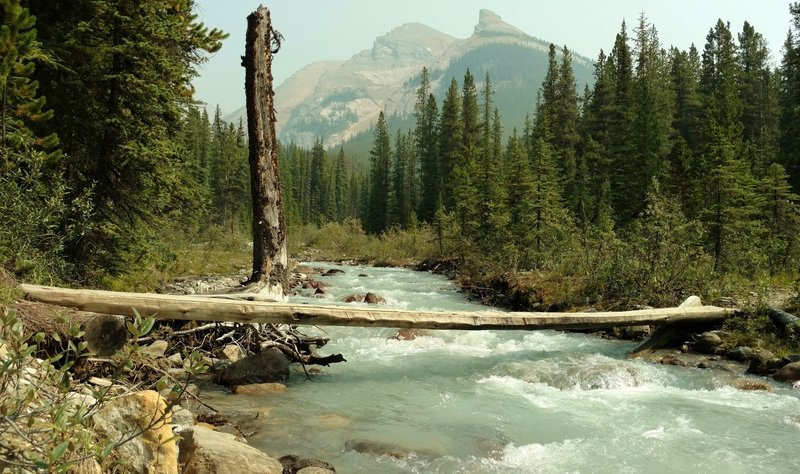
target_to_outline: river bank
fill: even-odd
[[[744,376],[745,364],[725,361],[718,356],[670,351],[659,352],[646,361],[624,361],[634,343],[605,340],[601,337],[540,332],[514,336],[492,332],[463,334],[457,331],[415,334],[403,341],[391,339],[393,331],[334,329],[323,335],[333,341],[330,350],[339,350],[352,361],[341,367],[312,371],[310,380],[298,366],[293,368],[288,384],[262,386],[248,393],[240,391],[238,395],[205,382],[198,385],[202,401],[223,413],[215,414],[189,395],[181,403],[196,412],[182,420],[196,424],[192,432],[209,429],[230,435],[221,446],[249,438],[251,445],[272,455],[273,460],[295,451],[307,457],[334,461],[332,465],[392,472],[428,472],[426,465],[445,472],[457,466],[484,472],[527,472],[524,459],[533,447],[517,450],[520,440],[531,439],[516,427],[513,436],[496,427],[496,438],[483,441],[473,436],[457,438],[475,448],[464,451],[456,448],[443,432],[413,443],[420,430],[433,429],[415,418],[430,416],[427,407],[436,406],[454,416],[463,409],[467,414],[481,404],[486,394],[482,388],[498,383],[515,387],[508,402],[521,394],[528,404],[541,383],[548,388],[534,398],[555,396],[550,389],[572,392],[575,397],[598,390],[663,389],[661,376],[688,378],[690,392],[702,386],[714,393],[734,390],[749,394],[752,389],[785,397],[786,386]],[[435,309],[440,294],[447,296],[448,306],[463,298],[453,280],[433,279],[406,270],[326,264],[313,280],[314,265],[301,268],[294,286],[301,301],[335,303],[350,294],[380,293],[389,305]],[[184,278],[172,283],[170,291],[197,292],[239,284],[235,276]],[[335,401],[335,397],[360,397],[364,389],[379,399],[361,402],[376,419],[383,419],[382,409],[395,413],[379,428],[349,405]],[[389,400],[405,400],[404,390],[422,390],[426,395],[424,403],[410,398],[396,406],[392,401],[382,402],[388,387]],[[165,352],[149,362],[154,365],[173,359],[171,368],[180,370],[173,353]],[[428,393],[433,387],[450,385],[453,377],[466,379],[456,384],[458,388]],[[221,353],[209,360],[210,366],[219,365],[228,343]],[[479,424],[491,431],[492,423],[480,416]],[[444,427],[451,426],[451,419],[438,419]],[[461,396],[471,400],[467,405],[457,401]],[[151,349],[156,341],[149,341],[143,349]],[[673,367],[663,374],[659,366]],[[560,352],[574,355],[562,360]],[[456,407],[448,407],[449,401],[455,401]],[[397,375],[406,382],[397,383]]]

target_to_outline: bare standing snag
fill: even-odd
[[[242,63],[246,71],[245,80],[249,146],[249,157],[253,211],[252,221],[253,233],[253,271],[249,281],[252,293],[257,294],[259,299],[286,301],[288,293],[288,260],[286,242],[286,232],[277,155],[277,141],[275,131],[275,119],[273,81],[271,70],[272,57],[280,47],[281,35],[272,28],[269,10],[262,5],[247,17],[248,27],[246,35],[246,48]]]

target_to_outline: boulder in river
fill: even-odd
[[[755,355],[754,351],[750,347],[746,346],[738,346],[726,352],[725,356],[729,359],[738,361],[743,362],[747,362],[751,360]]]
[[[131,472],[178,473],[176,445],[174,441],[166,441],[172,438],[171,413],[167,412],[167,403],[156,391],[145,390],[108,401],[92,416],[94,432],[103,439],[116,441],[144,427],[150,427],[140,435],[117,448],[112,455]]]
[[[668,354],[663,356],[659,359],[659,363],[663,365],[671,365],[683,367],[687,367],[687,363],[675,356],[676,355]]]
[[[245,385],[259,383],[282,382],[289,378],[289,361],[283,353],[279,349],[272,347],[261,352],[244,358],[237,361],[224,368],[221,372],[218,377],[219,382],[227,386]]]
[[[333,268],[331,269],[321,275],[322,276],[330,276],[332,275],[345,273],[344,271],[340,269]]]
[[[325,473],[336,472],[334,466],[328,462],[317,459],[302,459],[298,456],[294,455],[285,455],[278,460],[282,465],[284,470],[284,474],[321,474]]]
[[[233,387],[233,393],[238,395],[243,394],[260,394],[258,395],[279,393],[288,391],[286,386],[280,383],[261,383],[257,384],[239,385]]]
[[[717,349],[723,342],[721,337],[716,332],[705,332],[696,337],[693,347],[694,351],[702,353],[715,354]]]
[[[241,474],[283,474],[283,467],[280,462],[255,448],[237,440],[237,437],[231,434],[214,431],[197,426],[180,431],[180,462],[184,467],[183,474],[194,474],[224,472],[233,472]]]
[[[371,292],[368,292],[364,297],[364,302],[368,303],[369,304],[386,304],[387,301],[384,297]]]
[[[774,376],[775,380],[782,381],[786,381],[791,382],[800,380],[800,362],[793,362],[784,366],[777,371]]]
[[[746,372],[749,373],[759,375],[766,375],[780,367],[775,367],[773,360],[776,356],[771,352],[764,349],[758,349],[753,351],[753,356],[751,357],[750,364]]]
[[[380,295],[370,292],[364,294],[356,294],[348,295],[341,300],[346,303],[362,303],[362,302],[370,304],[386,304],[386,299]]]

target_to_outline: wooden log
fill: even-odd
[[[775,308],[768,308],[767,313],[774,325],[785,334],[794,331],[800,331],[800,318],[785,311]]]
[[[615,326],[674,323],[680,321],[720,321],[734,313],[734,309],[709,306],[587,313],[536,313],[491,311],[469,312],[439,311],[416,311],[387,308],[331,306],[224,300],[199,296],[127,293],[96,290],[79,290],[30,285],[20,285],[28,299],[62,305],[99,313],[132,315],[134,307],[141,315],[169,319],[305,325],[477,330],[482,329],[588,329]]]
[[[668,346],[671,342],[687,333],[692,325],[699,321],[675,321],[670,323],[664,324],[655,329],[652,335],[640,343],[629,355],[631,357],[640,357],[651,353],[658,349]],[[698,296],[692,295],[685,300],[678,308],[703,308],[701,300]]]

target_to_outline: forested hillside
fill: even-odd
[[[44,279],[65,278],[90,283],[102,283],[105,279],[170,260],[170,249],[164,245],[166,235],[179,231],[189,236],[208,223],[212,195],[203,152],[194,149],[198,137],[186,136],[194,119],[191,81],[205,52],[217,51],[225,34],[197,23],[191,0],[169,2],[157,1],[78,0],[73,2],[2,0],[0,4],[0,87],[2,91],[0,206],[0,263],[24,278]]]
[[[582,278],[601,272],[631,289],[643,285],[682,286],[690,274],[696,279],[719,274],[759,275],[794,274],[800,261],[797,233],[800,228],[796,193],[800,185],[798,112],[800,103],[800,4],[790,6],[794,20],[780,65],[760,34],[747,22],[738,33],[722,19],[710,28],[705,45],[685,51],[661,45],[656,28],[643,14],[633,29],[623,24],[607,53],[601,50],[596,61],[594,86],[578,91],[568,48],[551,47],[546,76],[539,90],[530,92],[537,102],[521,130],[502,130],[503,109],[497,107],[491,73],[478,82],[468,69],[459,83],[454,77],[443,101],[437,101],[426,69],[418,84],[414,129],[390,134],[383,114],[375,125],[369,173],[349,180],[353,186],[333,194],[353,196],[346,215],[359,218],[367,232],[379,234],[393,228],[415,228],[421,222],[432,227],[442,254],[486,262],[496,268],[553,270]],[[318,214],[312,206],[310,219],[317,223],[332,219],[330,212]],[[327,196],[312,185],[310,195]]]
[[[632,29],[625,25],[596,59],[593,86],[579,91],[569,48],[551,46],[543,82],[510,108],[508,97],[498,100],[491,71],[477,78],[469,68],[451,79],[441,101],[427,69],[421,70],[411,128],[389,129],[382,113],[371,136],[370,167],[358,166],[342,148],[325,150],[320,139],[310,150],[286,143],[279,147],[288,224],[293,225],[339,223],[377,235],[388,231],[428,229],[440,256],[480,268],[533,270],[567,277],[595,296],[612,291],[673,291],[716,274],[795,276],[800,258],[797,196],[800,178],[800,4],[791,5],[794,21],[779,64],[759,33],[746,22],[738,32],[721,20],[710,28],[705,45],[684,51],[660,44],[656,28],[643,15]],[[0,179],[0,263],[23,279],[59,279],[101,285],[134,271],[164,267],[175,258],[173,244],[207,240],[209,232],[239,235],[249,232],[249,182],[244,125],[224,123],[218,110],[210,114],[192,100],[191,80],[206,52],[216,51],[225,33],[202,26],[192,12],[193,2],[82,0],[65,4],[40,1],[1,0],[2,172]],[[533,104],[521,129],[503,130],[503,116],[520,114],[519,104]]]

